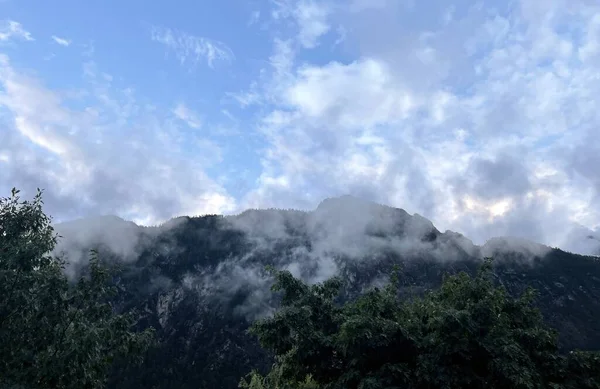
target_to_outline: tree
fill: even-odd
[[[135,333],[131,329],[135,322],[135,313],[117,314],[110,303],[116,292],[109,270],[100,263],[96,253],[92,252],[88,271],[75,283],[70,283],[63,272],[64,260],[51,255],[57,241],[49,218],[42,210],[42,193],[39,189],[33,201],[20,201],[19,192],[14,188],[10,197],[0,199],[0,387],[29,388],[102,388],[114,359],[125,357],[139,361],[144,351],[152,342],[153,334],[149,331]]]
[[[334,279],[310,287],[286,271],[275,272],[274,290],[284,292],[281,306],[274,316],[257,321],[251,328],[263,347],[275,354],[276,360],[273,370],[264,377],[253,371],[239,386],[254,389],[304,388],[309,376],[311,388],[342,389],[412,388],[417,389],[460,388],[600,388],[600,354],[576,351],[565,355],[559,354],[556,331],[545,326],[540,311],[533,306],[536,294],[531,288],[518,298],[511,298],[504,288],[494,286],[491,258],[485,260],[474,278],[464,273],[445,277],[441,287],[422,296],[399,301],[399,274],[395,270],[388,286],[382,289],[375,288],[354,301],[343,304],[334,304],[341,285],[340,279]]]

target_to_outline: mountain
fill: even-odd
[[[473,274],[484,256],[494,256],[497,281],[505,286],[510,293],[520,293],[530,286],[540,290],[538,304],[548,322],[560,331],[560,344],[563,349],[600,349],[600,261],[595,257],[577,255],[518,238],[504,237],[491,239],[482,246],[475,245],[463,235],[451,231],[441,232],[427,219],[419,215],[349,196],[325,199],[313,212],[289,210],[249,210],[234,216],[179,217],[157,227],[142,227],[115,217],[84,219],[55,226],[64,237],[57,248],[73,262],[67,269],[74,278],[85,265],[85,251],[94,248],[108,261],[117,261],[123,265],[117,280],[121,291],[117,303],[120,310],[138,309],[144,314],[139,327],[154,326],[162,344],[150,352],[144,365],[138,368],[121,367],[115,370],[111,380],[111,388],[236,388],[240,378],[254,368],[266,369],[273,361],[245,331],[253,320],[271,313],[279,302],[270,290],[271,281],[265,270],[265,264],[289,271],[308,282],[319,282],[337,274],[346,280],[341,299],[352,299],[369,288],[385,284],[393,265],[402,264],[402,291],[407,297],[439,286],[444,274],[464,270]]]

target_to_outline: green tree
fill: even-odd
[[[17,190],[13,189],[10,197],[0,199],[0,387],[28,388],[103,388],[109,370],[116,359],[128,358],[139,361],[145,349],[152,343],[153,335],[150,331],[138,333],[131,330],[135,322],[135,313],[117,314],[110,303],[116,292],[109,270],[101,265],[96,253],[92,252],[88,271],[74,284],[69,282],[63,272],[65,261],[50,254],[57,241],[50,219],[42,210],[42,193],[40,189],[32,201],[20,201]]]
[[[530,289],[516,299],[509,296],[504,288],[495,286],[491,260],[487,258],[474,278],[464,273],[445,278],[441,288],[402,302],[398,299],[400,281],[397,270],[393,273],[389,285],[382,289],[375,288],[354,301],[339,305],[334,302],[341,286],[340,280],[335,278],[320,284],[308,286],[285,271],[275,272],[274,290],[284,292],[281,306],[274,316],[257,321],[251,329],[265,348],[276,355],[274,369],[264,377],[254,371],[240,382],[240,387],[255,389],[304,388],[310,378],[310,388],[343,389],[412,388],[416,389],[485,388],[600,388],[600,357],[598,353],[576,351],[565,355],[559,354],[556,332],[546,326],[540,313],[533,305],[537,293]]]

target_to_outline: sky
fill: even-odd
[[[582,253],[600,251],[600,109],[600,4],[595,0],[446,1],[438,0],[231,0],[209,1],[58,0],[51,2],[24,0],[0,0],[0,194],[8,197],[13,186],[21,189],[24,197],[32,197],[36,187],[44,189],[45,209],[57,222],[110,213],[143,225],[155,225],[178,215],[233,214],[248,208],[277,208],[314,209],[324,198],[350,194],[430,218],[438,229],[460,231],[479,245],[494,236],[516,236]]]

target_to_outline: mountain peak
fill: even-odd
[[[315,211],[317,213],[332,213],[347,212],[358,213],[369,212],[367,213],[376,212],[382,212],[388,210],[394,210],[403,214],[403,216],[409,216],[407,212],[402,209],[392,207],[359,197],[352,195],[347,194],[339,196],[327,198],[319,203]]]
[[[112,228],[124,226],[129,227],[133,226],[137,226],[134,222],[126,220],[118,216],[114,215],[95,215],[91,216],[62,222],[55,225],[56,228],[89,228],[89,226],[93,226],[107,228]]]
[[[318,206],[317,205],[317,210],[329,207],[336,206],[350,206],[355,205],[360,206],[373,205],[377,205],[374,202],[348,194],[339,196],[327,198],[320,202]]]

